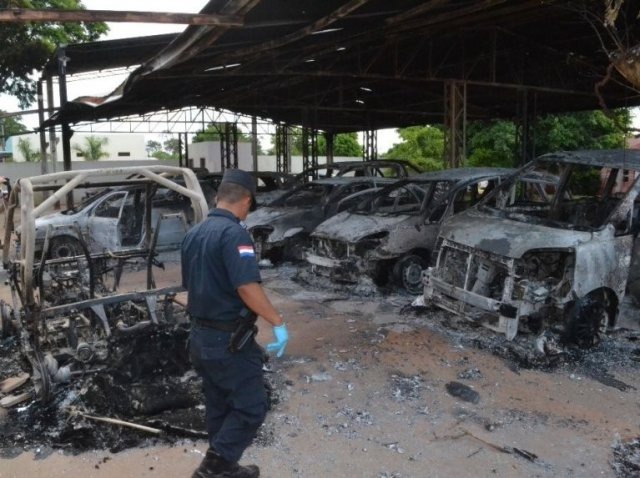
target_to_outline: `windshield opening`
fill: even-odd
[[[635,171],[608,168],[590,165],[546,161],[537,163],[529,170],[504,183],[495,193],[486,198],[480,207],[498,212],[513,220],[536,223],[550,226],[585,231],[591,231],[601,229],[627,192],[632,182],[628,179],[632,173],[635,179]]]

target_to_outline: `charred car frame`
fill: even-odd
[[[309,236],[319,223],[372,194],[379,188],[394,181],[390,179],[371,177],[347,178],[337,177],[318,180],[300,185],[272,203],[249,214],[245,222],[255,244],[258,258],[276,261],[281,259],[300,260],[304,258],[304,250],[308,244]]]
[[[208,207],[198,181],[192,170],[173,167],[152,166],[63,172],[21,179],[16,182],[9,198],[3,247],[3,265],[10,284],[13,304],[0,303],[2,322],[0,332],[5,335],[12,333],[19,337],[21,349],[32,366],[32,377],[37,395],[46,400],[52,396],[56,383],[69,381],[73,375],[99,371],[111,350],[110,339],[114,336],[140,330],[163,321],[171,322],[173,315],[173,295],[181,290],[180,286],[156,288],[152,267],[156,262],[155,244],[164,221],[161,216],[152,222],[153,193],[160,186],[188,199],[193,222],[199,222],[207,215]],[[36,221],[75,189],[89,187],[144,187],[146,194],[142,204],[145,242],[137,247],[121,251],[91,252],[82,232],[77,230],[76,235],[81,247],[81,253],[55,259],[47,252],[54,227],[48,227],[44,241],[43,253],[36,257]],[[123,268],[133,260],[146,262],[146,289],[120,292],[119,283]],[[38,190],[49,194],[39,205],[35,204],[34,195]],[[14,214],[20,207],[20,230],[16,232]]]
[[[337,215],[320,224],[312,234],[311,248],[306,255],[306,259],[317,273],[326,273],[334,280],[340,282],[355,282],[364,274],[370,275],[379,286],[391,282],[413,294],[419,294],[422,290],[421,273],[429,264],[441,223],[455,213],[462,211],[476,202],[488,191],[494,188],[500,177],[513,173],[512,169],[488,168],[461,168],[423,174],[399,181],[376,193],[370,200]]]
[[[440,238],[442,243],[436,264],[424,273],[424,300],[505,334],[510,341],[523,327],[538,334],[539,350],[544,351],[545,331],[557,328],[568,341],[584,346],[593,345],[615,323],[630,271],[638,268],[638,243],[636,239],[639,228],[637,196],[640,189],[640,151],[612,150],[564,152],[547,154],[528,164],[475,207],[453,218],[443,227]],[[529,194],[522,180],[526,175],[536,171],[558,174],[557,184],[546,187],[545,197]]]

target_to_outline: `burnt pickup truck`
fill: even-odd
[[[474,207],[454,217],[442,227],[439,240],[441,245],[436,263],[423,274],[424,301],[478,322],[513,339],[520,330],[529,330],[542,339],[548,330],[559,330],[566,340],[585,347],[593,345],[615,324],[629,277],[638,277],[638,243],[636,239],[640,226],[637,198],[640,187],[640,151],[611,150],[560,152],[544,155],[528,164]],[[543,194],[532,192],[523,179],[532,172],[540,174],[550,173],[557,176],[557,184],[547,184]]]

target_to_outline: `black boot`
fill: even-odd
[[[237,463],[228,461],[219,455],[214,450],[209,449],[197,470],[193,473],[192,478],[258,478],[260,474],[259,469],[256,465],[241,466]]]

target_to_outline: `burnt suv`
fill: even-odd
[[[440,235],[441,245],[436,263],[423,274],[424,300],[505,334],[510,341],[524,327],[544,339],[546,331],[558,329],[567,340],[585,346],[594,345],[615,322],[629,274],[637,269],[639,217],[636,199],[639,191],[640,151],[612,150],[561,152],[544,155],[528,164],[476,206],[456,216],[443,226]],[[532,172],[557,174],[557,182],[546,186],[542,195],[531,191],[523,179]]]

